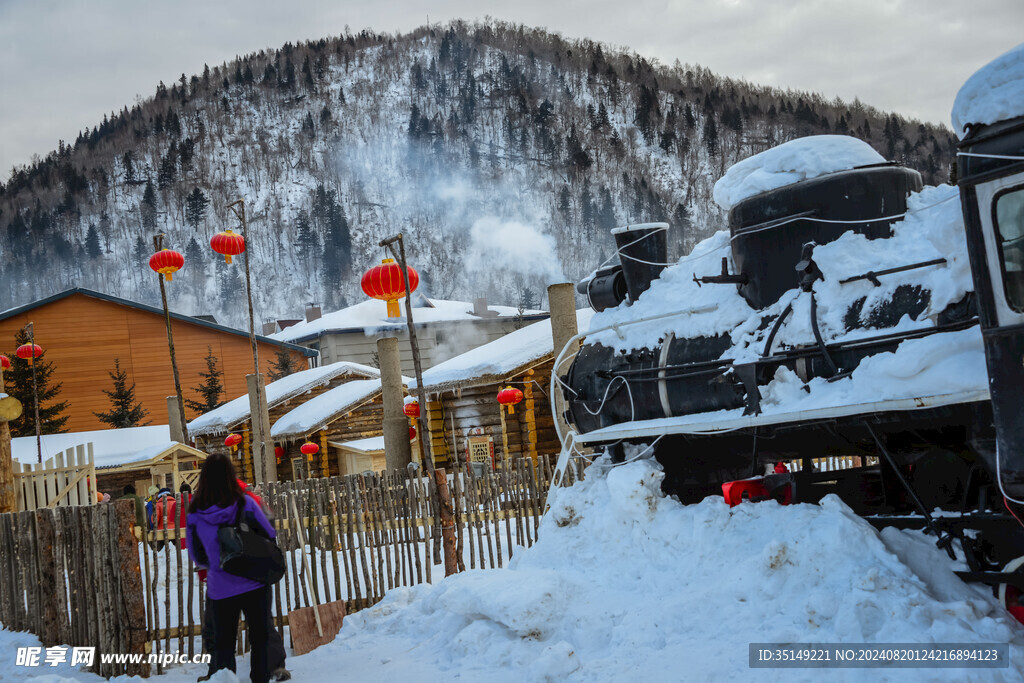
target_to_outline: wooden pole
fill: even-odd
[[[181,434],[184,439],[184,443],[189,444],[189,439],[179,372],[176,360],[171,321],[163,275],[156,273],[161,295],[161,299],[164,312],[169,351],[178,406],[181,425]],[[157,252],[163,248],[163,233],[153,236],[154,247]]]
[[[15,479],[12,455],[11,436],[8,420],[0,414],[0,513],[13,512],[17,510],[17,498],[15,494]],[[2,366],[0,369],[0,394],[5,394],[5,385]],[[10,402],[15,406],[20,406],[16,399],[9,397],[5,401]],[[7,419],[15,419],[20,415],[7,415]]]
[[[144,599],[144,589],[139,558],[139,547],[133,532],[136,519],[135,512],[135,504],[133,500],[120,500],[113,503],[116,522],[117,536],[116,536],[118,568],[121,599],[119,624],[125,634],[126,654],[145,654],[147,641],[147,614]],[[138,675],[145,678],[149,678],[150,668],[148,663],[128,663],[126,673],[130,675]],[[147,546],[146,537],[147,529],[142,529],[142,546],[145,555]]]
[[[438,495],[444,556],[445,572],[446,577],[458,572],[455,536],[455,524],[452,503],[447,481],[445,468],[439,468],[432,472]]]
[[[418,403],[421,407],[420,414],[417,420],[417,430],[420,436],[419,443],[420,459],[429,475],[434,472],[434,462],[425,449],[424,443],[429,433],[426,428],[425,413],[427,403],[422,378],[422,366],[419,352],[412,307],[407,263],[404,246],[403,235],[399,234],[381,241],[378,246],[387,247],[398,262],[403,276],[406,306],[406,317],[417,385],[416,390]],[[394,246],[395,241],[399,246],[397,253]]]
[[[32,372],[32,379],[34,406],[34,422],[37,445],[38,462],[42,464],[41,441],[41,432],[36,366],[37,357],[35,352],[34,333],[34,322],[29,322],[25,327],[29,334],[29,342],[31,350],[31,356],[29,361]]]

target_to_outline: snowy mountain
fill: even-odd
[[[613,253],[607,229],[624,222],[671,221],[673,258],[725,224],[712,196],[713,184],[733,162],[793,138],[829,132],[857,135],[887,157],[919,169],[929,184],[946,180],[955,143],[951,131],[851,103],[719,77],[696,65],[666,66],[586,40],[571,41],[546,31],[496,22],[477,24],[455,23],[394,36],[363,31],[252,54],[158,88],[153,97],[112,115],[29,167],[16,168],[0,190],[0,310],[79,285],[154,304],[159,296],[147,262],[157,232],[187,260],[169,288],[172,307],[187,314],[214,314],[221,323],[245,324],[241,269],[227,264],[207,246],[214,232],[240,226],[226,205],[242,197],[249,217],[256,314],[258,318],[297,317],[304,302],[321,302],[330,310],[361,300],[357,276],[384,255],[379,239],[401,231],[429,296],[538,307],[549,281],[577,279]]]

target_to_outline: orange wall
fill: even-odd
[[[68,401],[66,430],[83,431],[110,428],[92,414],[110,410],[110,402],[103,389],[112,390],[113,384],[108,374],[114,367],[114,359],[119,358],[123,369],[128,372],[128,382],[136,384],[136,397],[149,412],[146,419],[155,424],[167,424],[166,397],[175,393],[164,319],[161,315],[77,293],[0,322],[0,352],[13,357],[15,332],[30,321],[34,323],[35,342],[45,350],[45,360],[53,363],[55,370],[51,380],[64,383],[58,399]],[[175,349],[184,397],[200,400],[193,388],[203,382],[198,372],[206,370],[205,356],[209,345],[218,360],[226,393],[221,397],[226,401],[247,392],[245,375],[252,372],[252,353],[248,337],[172,319]],[[279,347],[258,341],[260,365],[266,375]],[[306,367],[305,358],[296,352],[295,357],[302,360],[301,367]],[[194,412],[185,410],[189,420]]]

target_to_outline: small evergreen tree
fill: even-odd
[[[95,224],[90,223],[86,236],[85,247],[87,255],[93,259],[100,257],[102,254],[102,249],[100,244],[99,235],[97,230]]]
[[[96,417],[113,428],[127,428],[148,425],[150,421],[142,422],[149,413],[136,400],[134,383],[128,386],[127,372],[119,367],[119,358],[115,358],[115,370],[107,372],[113,381],[114,387],[112,391],[104,389],[103,393],[109,397],[112,409],[108,412],[94,412]]]
[[[272,381],[276,381],[292,374],[302,369],[290,351],[284,348],[279,348],[276,352],[274,361],[271,365],[269,371],[269,376]]]
[[[186,407],[199,413],[204,414],[222,405],[221,397],[224,391],[221,379],[223,373],[217,366],[218,360],[212,352],[212,347],[208,346],[208,354],[205,359],[207,367],[207,372],[200,372],[199,376],[203,378],[203,383],[191,390],[199,394],[201,400],[195,400],[188,398],[184,399]]]
[[[35,435],[35,420],[33,404],[33,391],[32,368],[26,360],[17,357],[12,351],[5,354],[10,358],[12,365],[5,373],[6,392],[20,401],[24,408],[22,415],[18,419],[8,423],[13,437]],[[39,401],[39,412],[42,434],[52,434],[65,432],[64,426],[69,418],[62,414],[70,404],[66,401],[52,402],[61,393],[62,383],[52,383],[54,368],[53,363],[45,361],[45,352],[36,359],[36,379]],[[15,334],[15,347],[29,343],[29,335],[22,329]]]

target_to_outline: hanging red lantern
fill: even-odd
[[[414,419],[420,417],[420,408],[418,400],[408,396],[404,404],[403,412],[407,416]]]
[[[5,355],[0,354],[0,369],[6,370],[11,367],[11,362],[9,358]]]
[[[416,438],[417,432],[415,428],[415,427],[410,426],[409,431],[409,437],[410,441],[415,440]]]
[[[30,366],[34,363],[34,358],[38,358],[43,354],[43,350],[39,345],[33,344],[26,344],[16,348],[16,355],[20,358],[27,361]]]
[[[238,444],[242,443],[242,436],[235,433],[231,433],[225,438],[224,445],[230,447],[232,451],[236,451]]]
[[[150,256],[149,263],[151,269],[158,273],[163,275],[167,281],[172,281],[172,275],[184,266],[184,258],[182,254],[176,251],[169,249],[163,249]]]
[[[401,315],[398,300],[405,296],[404,280],[401,269],[395,261],[389,258],[382,261],[381,265],[372,267],[362,276],[361,283],[362,289],[367,296],[387,302],[387,313],[389,318],[395,318]],[[410,266],[408,272],[410,292],[417,289],[419,281],[418,272]]]
[[[300,447],[300,451],[310,459],[319,452],[320,448],[317,444],[308,441]]]
[[[227,264],[232,264],[232,257],[240,254],[245,251],[245,239],[241,234],[235,233],[232,230],[228,229],[213,236],[210,241],[211,247],[214,251],[224,256]]]
[[[284,448],[280,446],[276,446],[274,450],[275,456],[278,461],[284,456],[285,452]]]
[[[506,388],[499,391],[497,395],[497,399],[500,404],[508,407],[508,414],[514,414],[514,405],[520,403],[523,399],[523,393],[520,389],[508,386]]]

